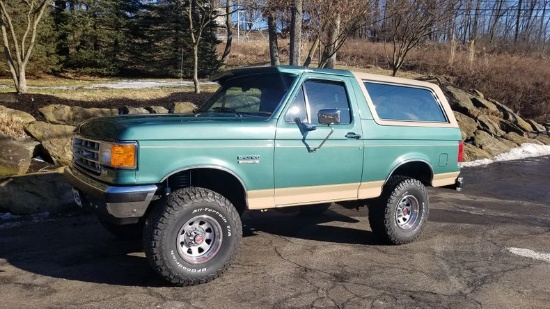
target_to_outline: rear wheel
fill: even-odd
[[[375,204],[369,207],[369,222],[374,233],[378,235],[390,243],[395,244],[404,244],[414,241],[420,234],[427,220],[429,211],[429,200],[427,191],[424,185],[418,180],[402,176],[392,176],[384,187],[382,195]]]
[[[242,224],[237,211],[228,200],[216,192],[202,188],[190,187],[177,190],[159,202],[146,221],[146,226],[144,234],[144,246],[147,259],[157,273],[170,282],[179,285],[193,285],[207,282],[214,279],[220,275],[228,268],[235,257],[242,240]]]

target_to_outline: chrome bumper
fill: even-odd
[[[84,205],[101,215],[105,215],[120,219],[127,218],[141,218],[145,213],[158,188],[156,185],[124,186],[110,186],[98,181],[70,166],[65,168],[64,175],[69,182],[81,195]]]

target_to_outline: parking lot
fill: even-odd
[[[537,158],[464,169],[465,186],[462,192],[440,189],[430,189],[431,208],[427,228],[417,241],[403,246],[389,246],[379,242],[370,231],[366,208],[351,211],[334,204],[325,214],[315,217],[301,217],[291,213],[279,213],[274,211],[245,213],[243,246],[234,265],[221,277],[207,284],[190,287],[176,287],[168,285],[151,270],[145,258],[139,241],[121,241],[104,231],[93,216],[78,212],[51,217],[26,218],[0,225],[0,308],[412,308],[548,308],[550,301],[550,195],[549,188],[550,158]]]

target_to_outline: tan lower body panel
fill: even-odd
[[[302,205],[330,202],[350,200],[354,200],[358,198],[358,191],[360,187],[360,183],[353,183],[349,184],[328,185],[318,186],[303,187],[289,188],[281,188],[273,190],[256,190],[248,192],[248,205],[249,209],[261,209]]]
[[[434,187],[438,187],[451,185],[455,184],[455,182],[460,172],[453,172],[449,173],[435,174],[432,183],[433,188]]]
[[[247,199],[248,208],[252,210],[313,204],[351,200],[374,198],[380,196],[385,181],[372,181],[370,182],[330,185],[303,187],[260,190],[249,191]],[[434,175],[432,186],[437,187],[445,186],[454,184],[460,172],[453,172]]]

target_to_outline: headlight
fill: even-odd
[[[115,168],[134,169],[136,168],[136,157],[137,144],[133,142],[119,143],[112,143],[102,142],[100,148],[100,164],[110,166]]]

